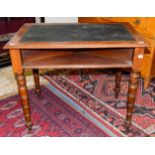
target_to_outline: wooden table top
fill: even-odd
[[[130,47],[128,48],[135,47],[145,47],[148,45],[147,44],[140,35],[140,34],[135,31],[132,27],[132,26],[127,23],[108,23],[104,24],[24,24],[15,35],[4,47],[4,49],[58,49],[81,48],[117,48]]]

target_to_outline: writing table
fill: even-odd
[[[39,79],[39,69],[44,68],[59,69],[66,68],[64,69],[74,68],[74,69],[78,68],[82,69],[87,68],[131,68],[131,73],[129,83],[129,87],[127,101],[126,126],[129,127],[131,123],[132,114],[134,109],[134,104],[136,96],[137,84],[140,70],[144,53],[144,49],[147,45],[141,36],[127,23],[108,23],[104,24],[24,24],[15,35],[4,47],[4,49],[9,49],[12,63],[13,70],[16,75],[19,93],[24,113],[26,124],[30,131],[32,127],[31,119],[29,101],[28,92],[25,79],[24,70],[29,68],[33,70],[36,92],[38,96],[41,93]],[[116,77],[116,81],[115,92],[117,97],[120,90],[121,73],[119,71]]]

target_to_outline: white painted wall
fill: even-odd
[[[45,17],[45,23],[78,23],[78,17]]]
[[[35,17],[35,21],[36,23],[40,23],[41,22],[40,17]]]

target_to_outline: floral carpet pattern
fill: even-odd
[[[150,90],[145,91],[143,88],[143,82],[141,78],[139,81],[137,95],[135,104],[135,108],[132,120],[132,125],[128,133],[125,129],[125,125],[124,123],[126,112],[126,103],[127,97],[128,83],[129,75],[125,73],[122,77],[121,84],[121,91],[119,95],[118,99],[115,99],[114,94],[115,80],[115,76],[110,72],[106,73],[100,70],[59,70],[55,71],[47,72],[44,76],[52,85],[71,98],[76,101],[76,103],[85,109],[87,113],[91,114],[95,119],[101,122],[118,136],[155,136],[155,97],[151,97],[149,93]]]
[[[16,95],[0,100],[0,136],[3,137],[10,137],[33,136],[44,136],[59,137],[57,136],[66,137],[105,137],[109,136],[109,135],[101,130],[88,120],[82,116],[63,101],[55,95],[44,86],[41,87],[42,92],[41,96],[37,97],[34,91],[35,90],[29,90],[30,101],[31,109],[32,120],[33,124],[33,128],[30,134],[25,126],[25,122],[24,119],[23,112],[18,95]]]

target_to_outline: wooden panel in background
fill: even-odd
[[[141,33],[145,40],[148,42],[149,46],[150,47],[146,48],[142,65],[141,73],[141,77],[145,78],[144,79],[144,87],[147,88],[149,83],[150,79],[155,77],[155,68],[154,70],[155,62],[155,25],[155,17],[79,17],[79,20],[77,20],[81,23],[99,23],[116,22],[128,22],[140,33]]]

